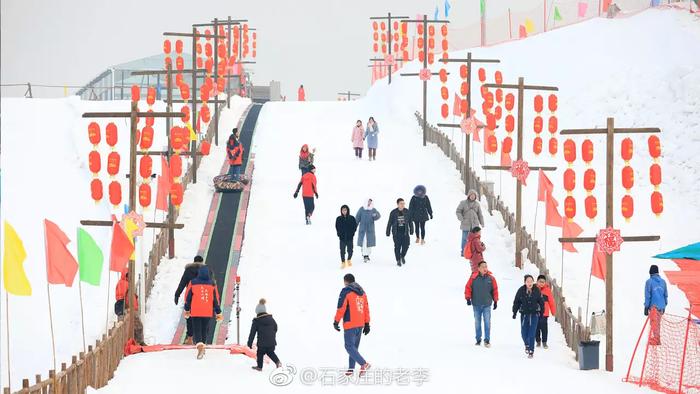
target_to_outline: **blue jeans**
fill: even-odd
[[[230,165],[228,172],[228,176],[233,180],[238,180],[240,179],[241,171],[241,166],[239,165]]]
[[[469,230],[462,230],[461,245],[460,254],[464,255],[463,254],[463,252],[466,245],[469,232]]]
[[[523,340],[525,346],[529,351],[534,351],[535,334],[538,324],[539,314],[521,314],[521,336]]]
[[[476,341],[480,342],[482,338],[482,319],[483,317],[484,335],[484,339],[486,342],[490,342],[490,327],[491,309],[491,305],[480,306],[474,305],[473,310],[475,323]]]
[[[349,369],[354,369],[357,362],[361,366],[367,363],[361,355],[360,355],[358,350],[360,343],[362,332],[363,327],[356,327],[358,328],[346,329],[344,332],[344,336],[345,348],[349,355]]]

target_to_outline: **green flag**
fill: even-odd
[[[554,13],[554,20],[557,21],[561,21],[562,19],[560,12],[557,6],[555,6]]]
[[[480,0],[480,13],[482,17],[485,13],[486,3],[485,5],[485,0]]]
[[[100,286],[102,268],[104,259],[103,254],[101,250],[91,235],[81,228],[78,228],[78,238],[77,242],[78,248],[78,255],[80,278],[81,281],[97,286]]]

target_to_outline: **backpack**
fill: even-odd
[[[471,246],[471,242],[467,242],[467,244],[466,244],[463,252],[463,256],[467,259],[471,259],[473,254]]]

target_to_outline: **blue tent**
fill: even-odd
[[[692,244],[661,254],[652,257],[663,259],[681,259],[700,260],[700,242]]]

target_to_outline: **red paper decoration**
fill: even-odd
[[[585,212],[587,217],[593,221],[597,215],[597,201],[595,197],[591,195],[590,195],[586,197],[584,202],[585,206]]]
[[[624,168],[623,166],[621,177],[623,186],[626,190],[628,193],[634,184],[634,172],[631,166],[625,166]]]
[[[94,178],[96,179],[92,179],[90,186],[91,190],[91,196],[94,201],[95,199],[95,202],[99,202],[103,197],[103,186],[102,181],[98,178]]]
[[[543,139],[538,136],[539,137],[535,137],[533,141],[533,152],[536,154],[534,155],[538,155],[542,152],[543,146]]]
[[[594,156],[594,146],[591,140],[587,139],[585,140],[584,140],[581,146],[581,156],[584,162],[589,166],[592,161]]]
[[[625,163],[629,162],[633,156],[633,142],[631,138],[626,138],[622,140],[621,147],[621,155]]]
[[[576,181],[576,175],[574,170],[570,168],[567,168],[564,172],[563,176],[564,182],[564,188],[570,196],[575,187]]]
[[[658,188],[662,180],[661,168],[659,164],[655,163],[650,166],[649,174],[650,172],[650,181],[653,186],[654,186],[655,190],[658,190]]]
[[[101,157],[98,151],[94,150],[89,153],[88,160],[90,172],[95,176],[97,175],[101,168]]]
[[[620,247],[624,240],[620,233],[620,230],[609,227],[601,229],[596,237],[596,249],[610,255],[614,252],[619,251]]]
[[[564,200],[565,214],[569,222],[572,222],[576,215],[576,201],[574,197],[572,196],[567,196]]]
[[[653,191],[651,195],[651,207],[652,211],[657,217],[660,216],[663,211],[663,197],[661,193],[657,191]]]
[[[107,159],[107,171],[109,175],[113,177],[117,175],[119,171],[120,161],[120,156],[118,152],[114,151],[115,152],[110,152]]]
[[[523,160],[516,160],[512,162],[510,171],[512,176],[516,178],[521,184],[526,185],[526,180],[530,172],[530,168],[527,162]]]
[[[576,159],[576,147],[575,142],[571,139],[567,139],[564,143],[563,148],[563,152],[565,160],[571,165]]]
[[[117,127],[114,123],[110,122],[111,123],[108,123],[105,129],[106,142],[110,147],[114,148],[118,141],[118,138]]]
[[[91,122],[88,126],[88,135],[90,143],[94,145],[94,146],[98,145],[101,140],[100,128],[98,123],[94,122]]]
[[[584,189],[590,194],[595,187],[596,183],[596,173],[594,169],[587,169],[584,174],[584,178],[583,183]]]
[[[542,112],[543,108],[543,97],[539,94],[534,97],[534,107],[536,112],[538,113]]]
[[[116,207],[121,203],[122,199],[122,195],[121,184],[116,181],[112,181],[108,187],[109,199],[111,204]]]
[[[141,157],[139,165],[139,173],[145,182],[151,178],[152,172],[153,161],[151,156],[145,155]]]
[[[151,202],[151,187],[150,185],[146,183],[142,183],[139,187],[138,193],[139,197],[139,202],[141,206],[145,208],[146,207],[150,206]]]
[[[621,206],[621,212],[625,220],[629,222],[634,212],[634,201],[631,195],[626,195],[622,197]]]
[[[657,161],[661,154],[661,146],[660,142],[659,137],[655,135],[651,135],[648,139],[648,144],[649,152],[654,161]]]

